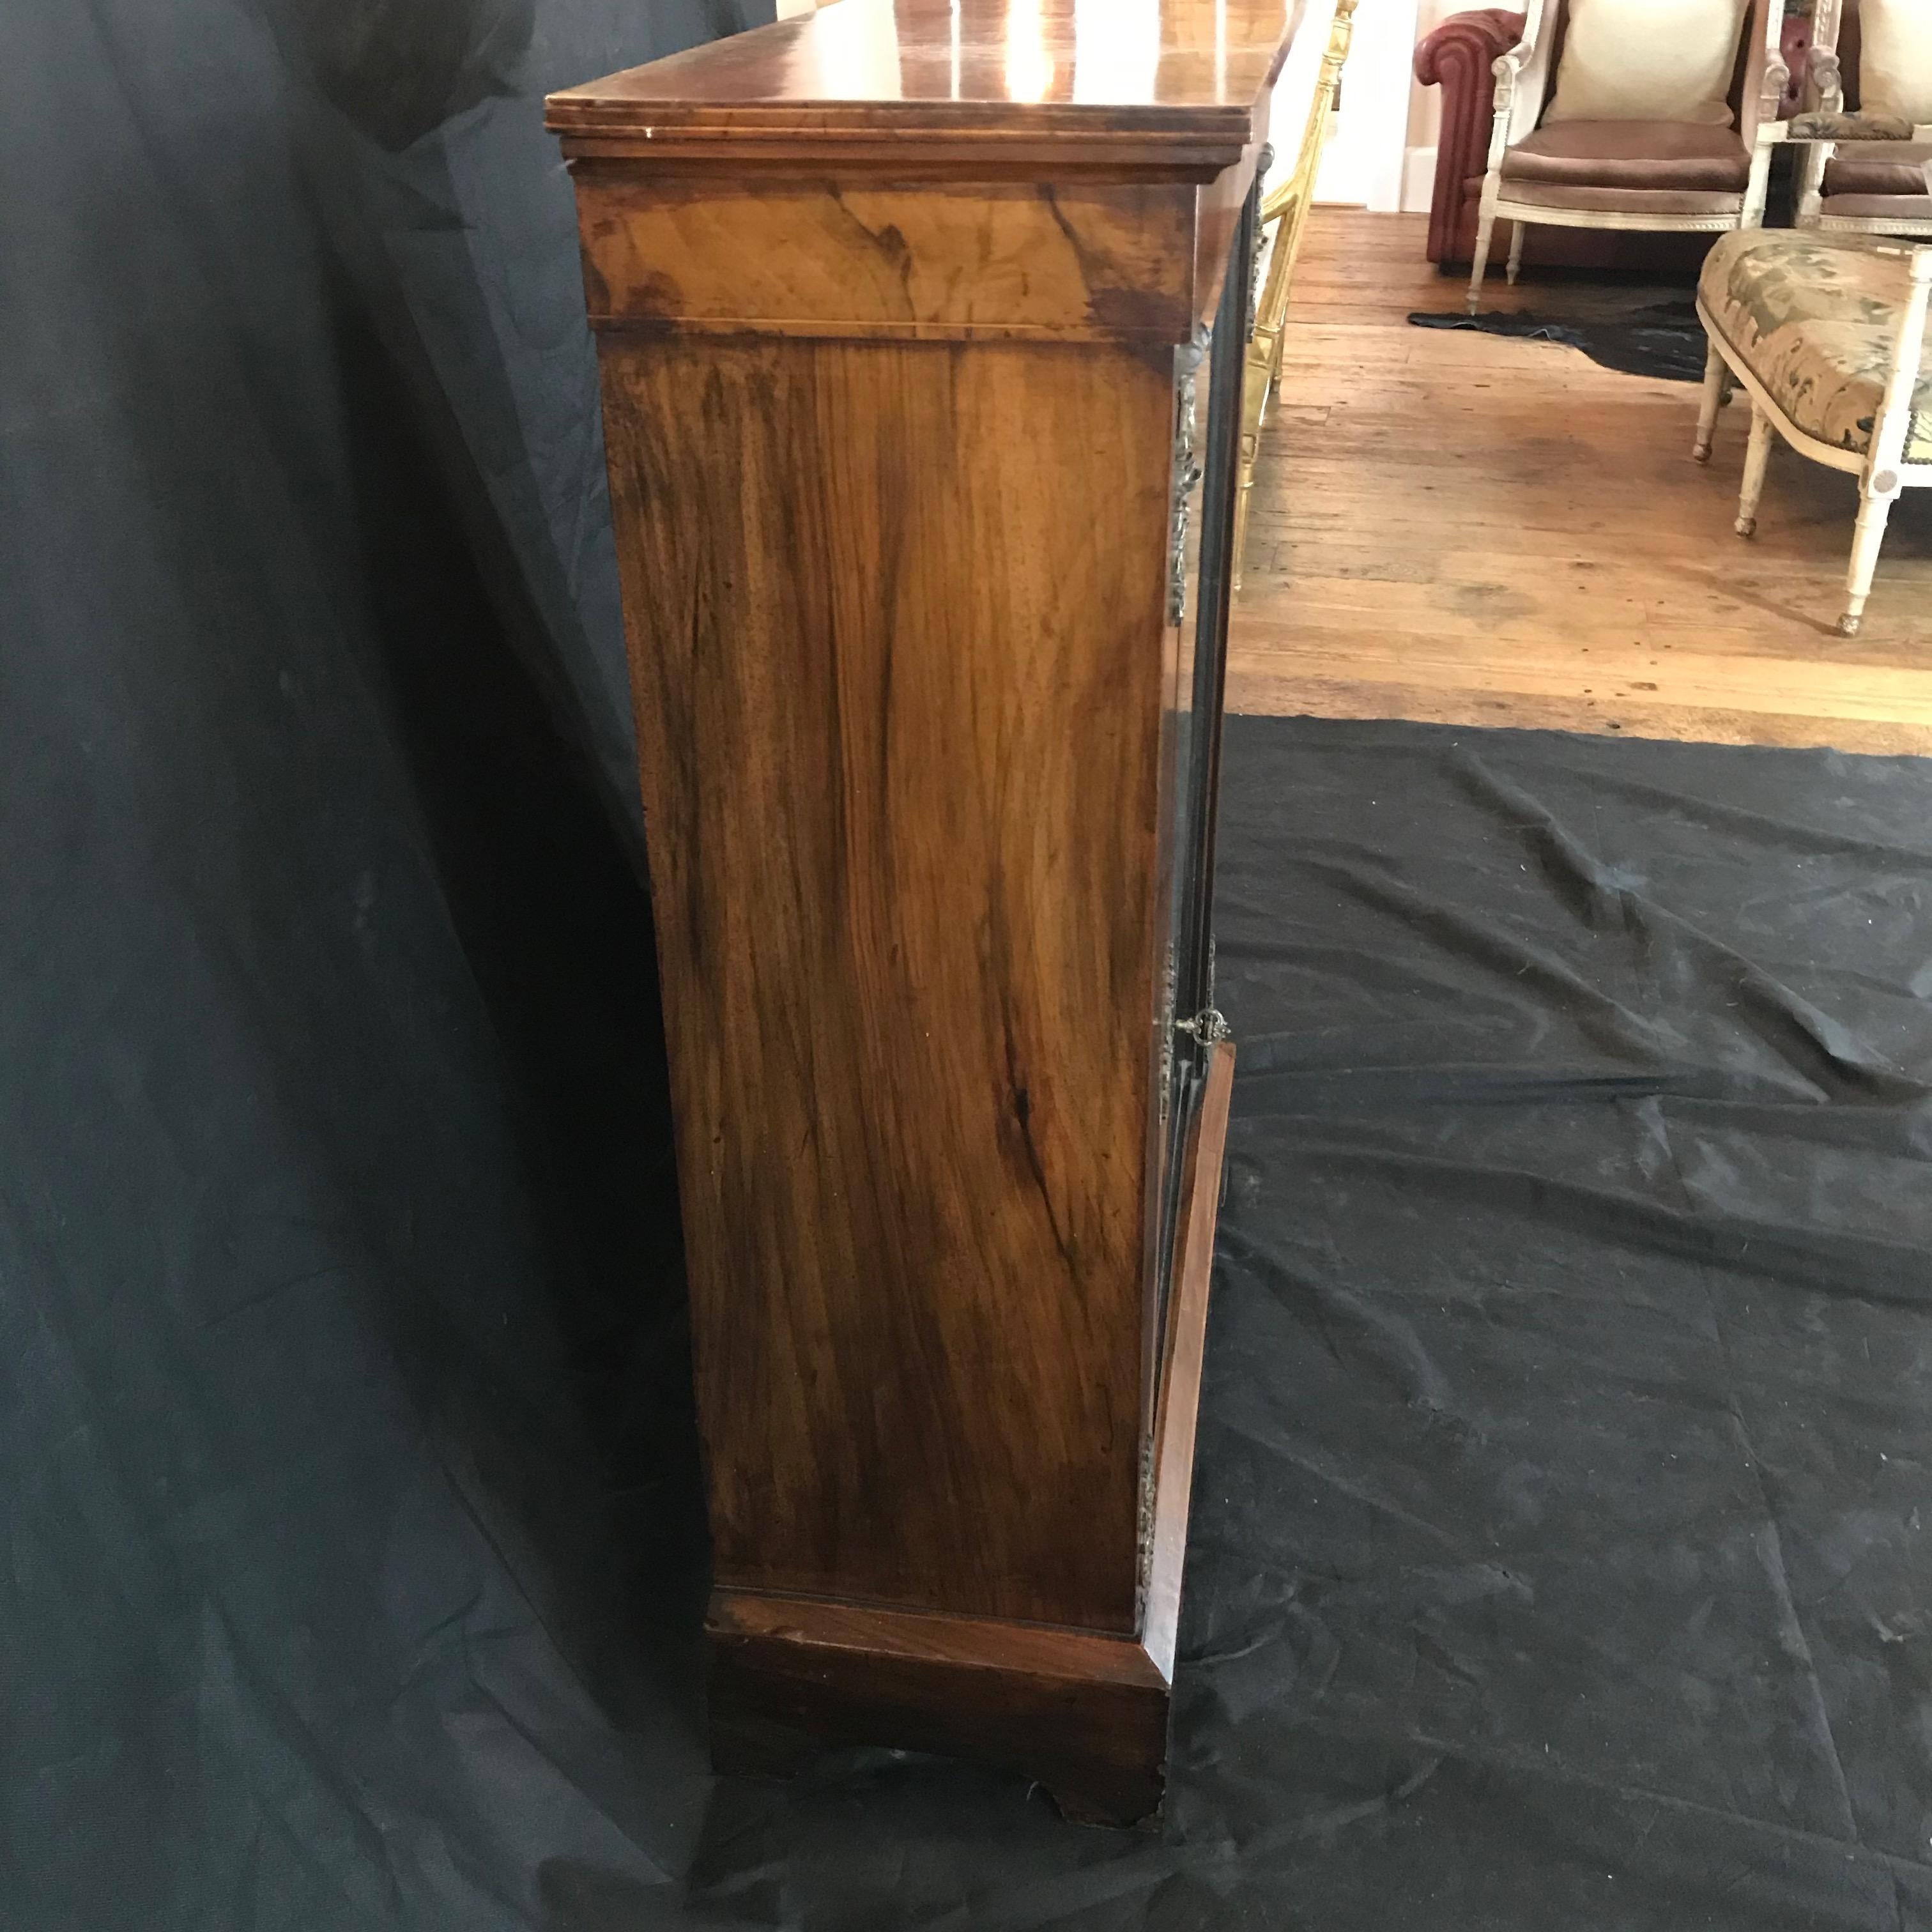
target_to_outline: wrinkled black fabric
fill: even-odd
[[[541,122],[542,93],[742,23],[730,0],[298,4],[293,0],[17,0],[0,8],[0,1925],[25,1928],[534,1924],[589,1871],[605,1897],[658,1886],[687,1862],[703,1790],[689,1652],[703,1539],[682,1343],[680,1246],[598,414],[568,180]]]
[[[1932,1073],[1932,761],[1322,722],[1234,718],[1225,755],[1219,986],[1241,1054],[1203,1397],[1169,1814],[1160,1841],[1066,1838],[992,1778],[877,1761],[802,1788],[719,1786],[688,1896],[732,1922],[777,1924],[1499,1929],[1932,1928],[1932,1559],[1926,1552],[1932,1340],[1926,1082]]]
[[[1562,320],[1526,312],[1487,311],[1472,316],[1463,313],[1413,312],[1408,319],[1413,326],[1436,329],[1469,330],[1502,336],[1551,341],[1579,350],[1599,364],[1622,373],[1685,382],[1702,381],[1709,345],[1694,302],[1688,299],[1660,303],[1612,316]]]
[[[1243,1052],[1209,1348],[1168,1818],[1143,1838],[1070,1828],[1012,1780],[877,1752],[830,1760],[789,1787],[707,1774],[694,1641],[705,1576],[663,1074],[597,422],[567,184],[538,122],[540,93],[736,24],[729,4],[24,0],[0,24],[0,1917],[9,1932],[296,1928],[1007,1927],[1932,1928],[1932,1610],[1924,1551],[1930,764],[1302,721],[1232,721],[1222,808],[1220,989]]]

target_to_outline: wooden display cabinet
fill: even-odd
[[[1128,1822],[1161,1802],[1204,1317],[1233,1054],[1214,1006],[1210,920],[1220,711],[1257,169],[1270,84],[1300,10],[1276,0],[838,0],[817,12],[553,96],[548,110],[575,178],[590,317],[597,332],[674,1102],[716,1582],[706,1623],[712,1747],[719,1768],[784,1770],[826,1744],[880,1744],[971,1755],[1039,1779],[1073,1816]]]

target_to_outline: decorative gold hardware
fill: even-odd
[[[1190,343],[1175,350],[1176,418],[1173,454],[1170,524],[1170,566],[1168,608],[1168,622],[1178,628],[1185,620],[1186,600],[1186,546],[1191,494],[1203,475],[1195,459],[1193,429],[1197,398],[1197,379],[1209,338],[1206,327],[1197,325]]]

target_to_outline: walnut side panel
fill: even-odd
[[[601,340],[613,500],[631,652],[689,1249],[695,1362],[718,1582],[1131,1633],[1137,1570],[1144,1172],[1153,981],[1157,762],[1172,396],[1169,358],[1106,348],[614,336]]]
[[[1038,183],[906,188],[811,180],[724,181],[639,174],[634,167],[580,160],[575,164],[589,312],[594,323],[818,335],[969,332],[1160,337],[1171,343],[1186,339],[1192,323],[1192,190],[1172,185],[1055,188]]]
[[[1162,1802],[1179,1598],[1190,1506],[1204,1328],[1234,1064],[1232,1045],[1216,1047],[1185,1154],[1185,1197],[1176,1257],[1180,1277],[1162,1367],[1156,1445],[1154,1542],[1144,1627],[1141,1638],[724,1589],[714,1591],[706,1621],[707,1687],[713,1762],[721,1772],[794,1772],[828,1745],[874,1745],[964,1754],[1042,1782],[1071,1817],[1126,1825],[1151,1817]]]

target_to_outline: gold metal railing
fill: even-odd
[[[1294,168],[1288,177],[1264,197],[1259,212],[1264,235],[1271,226],[1274,232],[1246,356],[1239,478],[1235,510],[1234,588],[1240,589],[1245,565],[1250,500],[1268,405],[1281,373],[1286,321],[1291,284],[1344,63],[1347,57],[1358,0],[1336,0],[1330,34]]]

